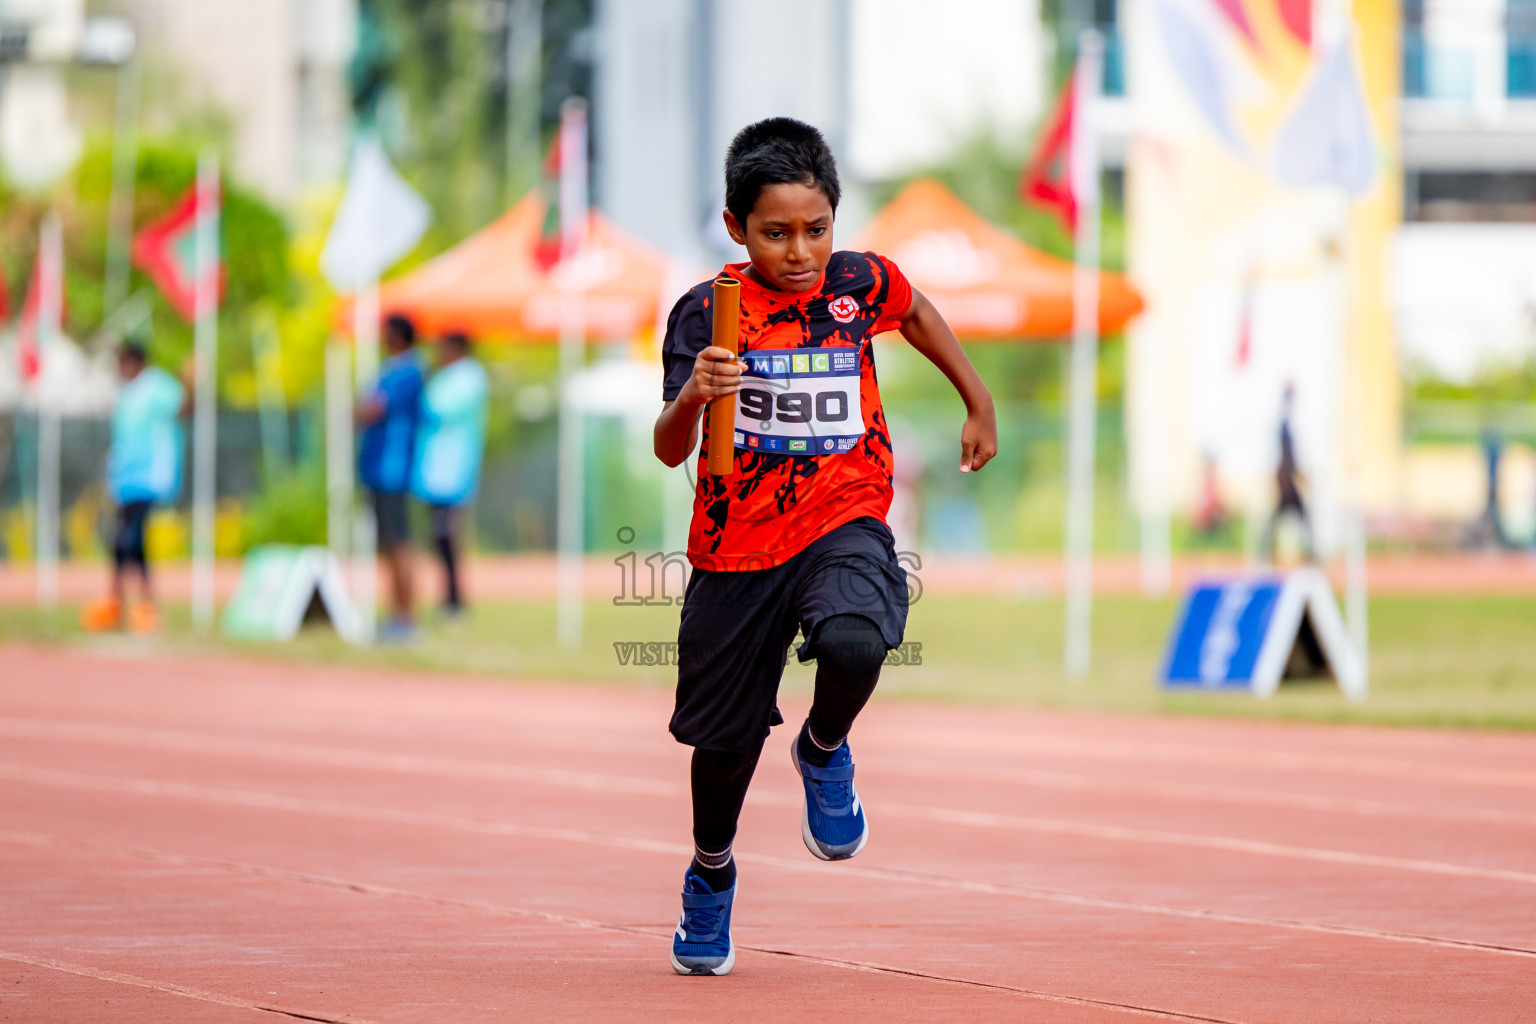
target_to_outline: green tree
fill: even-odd
[[[90,142],[73,174],[46,197],[26,196],[0,183],[0,265],[18,303],[28,283],[37,254],[39,225],[50,206],[61,213],[65,238],[66,333],[80,340],[93,337],[111,312],[103,308],[103,282],[107,243],[107,213],[111,184],[111,151],[108,142]],[[281,216],[260,198],[226,177],[223,183],[222,239],[227,291],[221,310],[221,334],[229,338],[243,335],[246,312],[261,302],[285,306],[293,294],[287,228]],[[198,153],[192,146],[172,141],[154,141],[141,146],[137,165],[133,224],[136,230],[168,211],[194,183]],[[151,298],[151,356],[160,364],[175,370],[192,350],[192,329],[136,267],[131,276],[131,292],[145,291]],[[249,346],[224,345],[220,361],[221,381],[231,373],[250,369]]]

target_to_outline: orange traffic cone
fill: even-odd
[[[117,598],[109,595],[86,604],[81,611],[81,626],[89,632],[103,632],[118,629],[121,625],[121,604]]]

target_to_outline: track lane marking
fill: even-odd
[[[912,806],[894,802],[883,802],[884,813],[920,820],[972,827],[1048,833],[1115,842],[1150,843],[1281,858],[1530,885],[1536,885],[1536,873],[1427,860],[1391,857],[1236,838],[1084,823],[1064,820]],[[410,824],[438,824],[475,830],[514,829],[503,834],[528,836],[596,835],[582,830],[511,825],[472,818],[434,816],[387,808],[374,808],[269,792],[137,778],[119,778],[1,763],[0,777],[36,784],[132,793],[145,796],[168,796],[201,801]],[[761,793],[754,799],[749,792],[747,801],[767,806],[797,806],[799,799],[776,793]],[[660,843],[659,848],[685,848],[675,844]]]
[[[269,1004],[255,1003],[235,997],[116,971],[105,970],[47,957],[41,957],[0,949],[0,959],[96,980],[145,989],[208,1003],[242,1009],[266,1012],[301,1020],[320,1022],[324,1024],[377,1024],[367,1019],[350,1016],[323,1015]]]
[[[1117,761],[1179,763],[1208,765],[1230,771],[1235,764],[1248,769],[1256,767],[1288,772],[1345,772],[1364,776],[1494,787],[1536,788],[1536,772],[1517,769],[1473,768],[1446,762],[1406,761],[1381,757],[1344,756],[1317,752],[1295,753],[1232,747],[1194,747],[1172,744],[1074,738],[1045,733],[1014,733],[1006,735],[938,726],[932,730],[882,729],[882,742],[909,751],[916,747],[973,752],[982,747],[1001,753],[1031,755],[1053,753]]]
[[[177,866],[200,867],[331,888],[357,894],[407,900],[439,906],[474,910],[584,929],[608,931],[664,941],[671,933],[671,928],[647,928],[481,901],[439,896],[406,889],[243,863],[91,841],[71,840],[39,833],[0,832],[0,839],[48,847],[74,847]],[[869,962],[843,959],[775,947],[738,944],[737,948],[843,970],[894,975],[923,981],[1003,992],[1053,1004],[1095,1008],[1157,1019],[1202,1022],[1209,1024],[1241,1024],[1233,1020],[1114,1001],[1068,995]],[[312,1020],[349,1024],[353,1018],[327,1018],[256,1006]],[[42,959],[0,952],[0,957],[34,963]],[[202,993],[233,1006],[246,1005],[232,998]],[[184,989],[176,994],[193,994],[199,990]],[[91,968],[80,968],[74,973],[93,972]],[[149,987],[163,987],[138,978]]]
[[[494,781],[535,782],[597,792],[621,792],[671,798],[685,794],[682,786],[665,781],[613,774],[575,771],[423,755],[412,755],[275,740],[95,723],[65,722],[42,719],[0,719],[0,735],[69,740],[230,757],[251,757],[397,773]],[[983,782],[993,785],[1014,784],[1072,792],[1137,793],[1198,802],[1213,800],[1249,805],[1257,803],[1298,809],[1417,819],[1432,817],[1451,820],[1536,827],[1536,815],[1482,808],[1449,808],[1370,799],[1334,797],[1195,783],[1141,783],[1052,770],[1015,769],[989,775]],[[974,774],[956,766],[932,762],[897,761],[879,766],[880,774],[920,778],[976,779]]]
[[[149,796],[168,796],[208,803],[261,808],[349,819],[437,828],[531,840],[569,842],[679,857],[692,855],[693,845],[604,834],[578,829],[520,825],[470,818],[440,816],[290,797],[277,794],[138,779],[119,779],[38,769],[15,770],[15,766],[0,764],[0,777],[43,784]],[[1407,943],[1536,958],[1536,949],[1291,919],[1270,918],[1080,894],[1062,890],[966,880],[936,874],[849,864],[838,867],[842,873],[879,881],[921,885],[962,892],[1014,896],[1039,901],[1154,914],[1162,916]],[[820,866],[776,855],[738,852],[737,860],[799,872],[821,870]]]
[[[1215,765],[1226,769],[1234,763],[1291,772],[1320,770],[1441,783],[1536,788],[1536,770],[1467,767],[1454,761],[1454,751],[1405,751],[1397,757],[1351,756],[1309,751],[1296,753],[1256,750],[1252,746],[1198,747],[1169,742],[1130,742],[1122,740],[1072,738],[1046,731],[1000,733],[953,727],[915,729],[894,727],[891,732],[906,751],[913,743],[933,749],[962,749],[970,752],[980,746],[1010,754],[1046,752],[1119,761],[1128,760]],[[436,710],[426,701],[416,698],[395,702],[407,705],[412,713],[432,713],[433,720],[482,722],[489,718],[531,728],[564,727],[566,716],[529,714],[514,708],[480,706],[462,713]],[[256,659],[214,659],[194,656],[172,659],[174,665],[192,670],[201,665],[234,665],[253,670],[275,666]],[[379,713],[377,707],[339,688],[325,705],[339,710],[365,709],[371,714]],[[310,664],[282,663],[284,667],[322,678],[338,671],[355,674],[357,670]],[[112,655],[75,648],[64,656],[84,660],[122,660]],[[552,680],[498,679],[542,692],[556,685]],[[632,738],[647,731],[639,728],[608,728],[614,738]],[[402,672],[394,682],[397,687],[412,680]],[[1450,758],[1443,761],[1427,760],[1431,756]],[[1417,754],[1415,761],[1400,759]]]
[[[403,754],[278,741],[98,724],[61,726],[32,720],[0,720],[0,735],[77,739],[83,742],[113,743],[145,749],[156,749],[231,757],[248,757],[369,770],[496,781],[530,782],[603,792],[614,792],[673,797],[684,791],[676,784],[626,776],[421,755]]]
[[[882,813],[906,819],[975,828],[1043,833],[1112,842],[1147,843],[1359,867],[1377,868],[1536,886],[1536,873],[1502,868],[1491,868],[1434,860],[1407,858],[1223,836],[1090,823],[1061,819],[938,808],[882,801]],[[108,777],[0,763],[0,775],[47,784],[52,780],[80,779],[82,788],[91,788]],[[192,784],[146,780],[113,780],[116,785],[139,785],[144,795],[187,795],[199,800],[194,791],[248,795],[262,792],[197,786],[183,793],[175,788]],[[756,806],[798,806],[800,795],[768,790],[747,793],[747,802]],[[569,772],[581,788],[603,792],[607,780],[621,777]],[[437,760],[400,755],[400,763],[422,764]],[[291,798],[267,793],[262,797],[303,802],[310,798]],[[673,785],[660,795],[679,796],[683,790]],[[381,763],[397,763],[394,755],[380,755]],[[650,789],[631,787],[631,791],[655,795]],[[506,777],[522,777],[515,770]],[[316,805],[339,806],[320,801]]]

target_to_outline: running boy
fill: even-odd
[[[678,697],[669,729],[680,742],[694,747],[691,770],[695,855],[685,874],[682,917],[674,936],[670,962],[682,974],[724,975],[735,963],[729,928],[736,878],[732,847],[743,800],[771,726],[782,723],[775,695],[797,629],[807,638],[797,656],[817,661],[813,706],[790,751],[806,793],[801,835],[812,855],[824,860],[847,859],[863,849],[869,828],[856,792],[847,734],[875,687],[886,654],[903,640],[908,590],[885,518],[891,502],[893,455],[875,374],[873,336],[895,328],[945,374],[964,400],[968,414],[961,433],[960,472],[980,470],[997,452],[992,397],[937,311],[884,256],[833,250],[833,225],[840,189],[834,158],[817,129],[789,118],[771,118],[742,129],[726,154],[726,228],[745,247],[751,261],[723,268],[741,287],[740,359],[711,344],[711,282],[698,285],[681,298],[670,315],[664,346],[664,408],[653,431],[656,455],[669,466],[681,465],[699,442],[701,412],[713,398],[737,394],[734,472],[722,478],[707,475],[703,443],[687,554],[693,569],[680,619]]]

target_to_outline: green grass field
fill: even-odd
[[[906,637],[921,646],[922,664],[891,667],[884,674],[880,691],[888,697],[1005,703],[1143,713],[1204,714],[1459,727],[1536,728],[1536,597],[1376,597],[1371,604],[1372,658],[1371,696],[1361,707],[1348,704],[1330,682],[1286,684],[1275,698],[1262,702],[1242,694],[1164,693],[1153,683],[1177,604],[1136,598],[1100,598],[1095,605],[1094,668],[1088,680],[1069,683],[1060,668],[1063,604],[1057,600],[925,597],[913,608]],[[0,640],[54,643],[109,650],[236,654],[267,658],[425,669],[536,679],[578,679],[622,685],[669,687],[674,669],[664,665],[621,664],[615,644],[675,641],[676,607],[622,608],[605,601],[587,605],[584,643],[573,652],[555,645],[553,606],[531,602],[485,604],[460,623],[427,626],[417,644],[366,651],[348,647],[322,626],[309,628],[291,645],[251,645],[200,636],[190,629],[184,609],[172,609],[166,634],[155,639],[80,634],[70,608],[49,614],[22,608],[0,608]],[[791,660],[784,684],[791,692],[809,692],[813,670]]]

